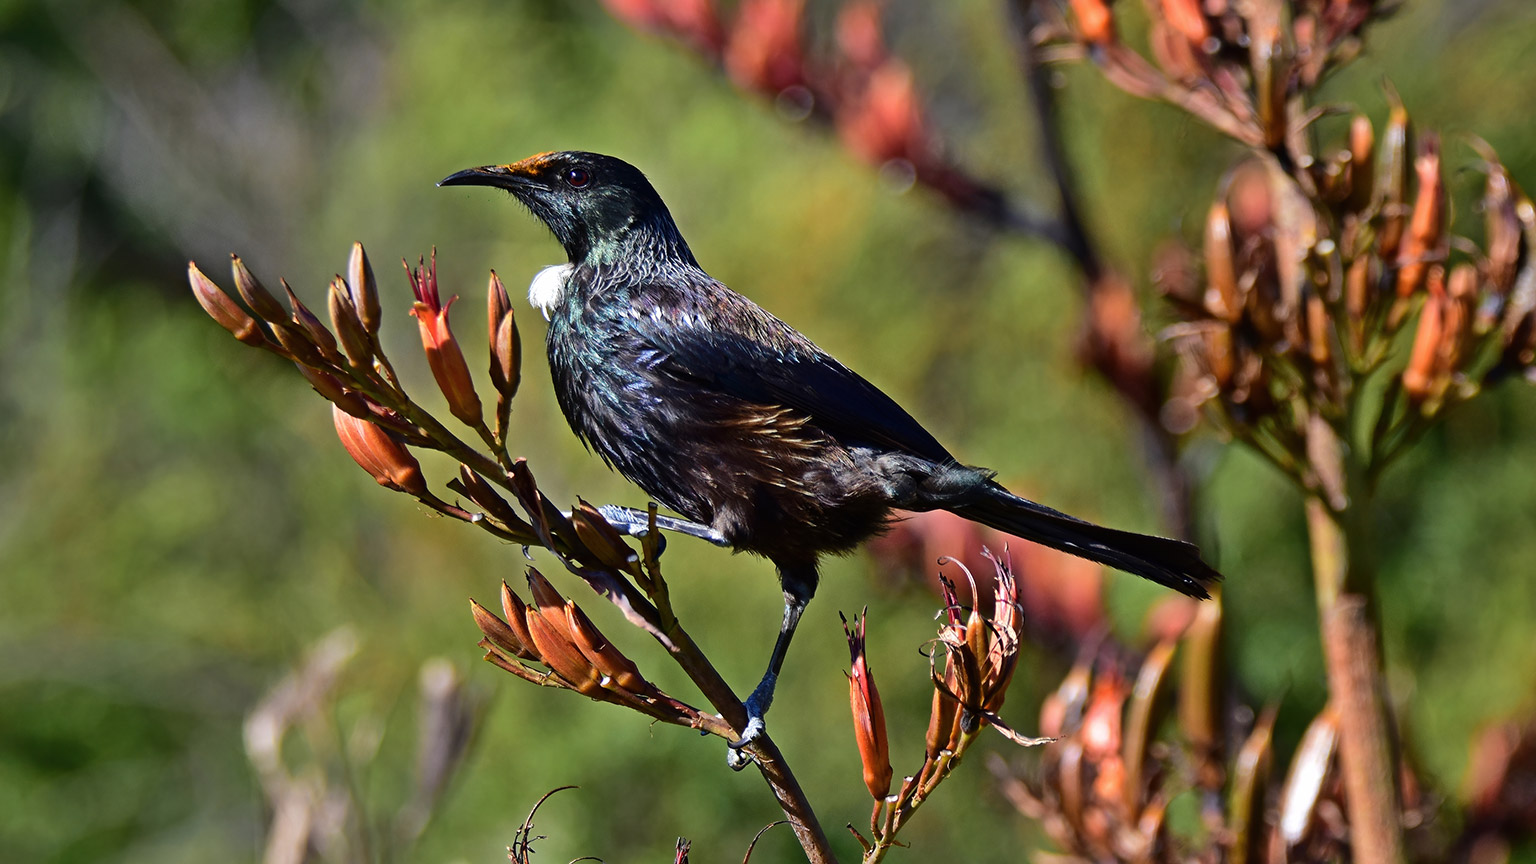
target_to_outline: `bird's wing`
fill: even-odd
[[[886,394],[826,353],[803,335],[735,292],[715,282],[710,291],[646,291],[654,313],[636,316],[644,338],[666,356],[667,373],[688,378],[725,395],[751,403],[783,406],[807,415],[812,423],[843,443],[894,449],[942,464],[955,461],[948,451],[916,420]]]

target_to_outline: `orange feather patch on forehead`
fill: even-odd
[[[506,170],[514,174],[533,175],[541,173],[548,165],[555,154],[550,151],[533,155],[517,162],[504,166]]]

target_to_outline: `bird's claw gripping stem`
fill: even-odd
[[[597,508],[599,513],[615,530],[642,540],[649,532],[650,517],[647,511],[616,505],[604,505]],[[729,542],[721,533],[708,526],[680,518],[658,515],[654,518],[657,529],[702,539],[721,547],[729,546]],[[664,535],[658,537],[658,554],[665,549]]]

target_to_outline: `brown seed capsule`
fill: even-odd
[[[377,285],[373,270],[361,243],[354,243],[349,259],[347,280],[350,298],[366,331],[370,334],[378,334],[382,315]]]
[[[338,436],[352,458],[382,486],[420,497],[429,492],[418,462],[403,445],[375,423],[355,417],[333,405],[333,419]]]
[[[248,345],[263,347],[270,344],[256,320],[198,269],[195,263],[189,261],[188,270],[189,282],[196,298],[205,311],[220,325],[241,342]]]
[[[528,627],[542,661],[574,689],[591,698],[602,698],[606,693],[600,683],[601,676],[576,647],[569,637],[563,614],[558,617],[544,614],[543,609],[529,609]]]
[[[231,254],[232,269],[236,288],[246,305],[262,319],[271,323],[288,323],[288,313],[281,304],[254,276],[237,255]]]
[[[1266,15],[1266,20],[1251,22],[1250,49],[1255,96],[1264,146],[1273,151],[1284,145],[1289,123],[1287,108],[1290,63],[1281,33],[1281,26],[1278,19],[1271,20]]]
[[[461,464],[459,482],[456,488],[484,511],[515,533],[531,538],[536,536],[532,526],[522,519],[505,499],[482,477],[467,466]]]

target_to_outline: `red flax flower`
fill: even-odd
[[[417,318],[423,345],[431,371],[447,401],[451,414],[467,425],[478,428],[482,425],[482,411],[463,353],[451,331],[448,319],[449,309],[457,297],[453,297],[445,304],[441,302],[437,284],[434,248],[429,265],[421,263],[414,272],[404,261],[416,300],[410,313]]]
[[[879,801],[888,797],[893,770],[890,760],[887,732],[881,700],[868,665],[865,649],[867,607],[863,616],[856,616],[851,628],[846,618],[842,619],[851,654],[851,670],[848,674],[850,685],[850,697],[855,737],[861,759],[866,786],[873,798]]]

